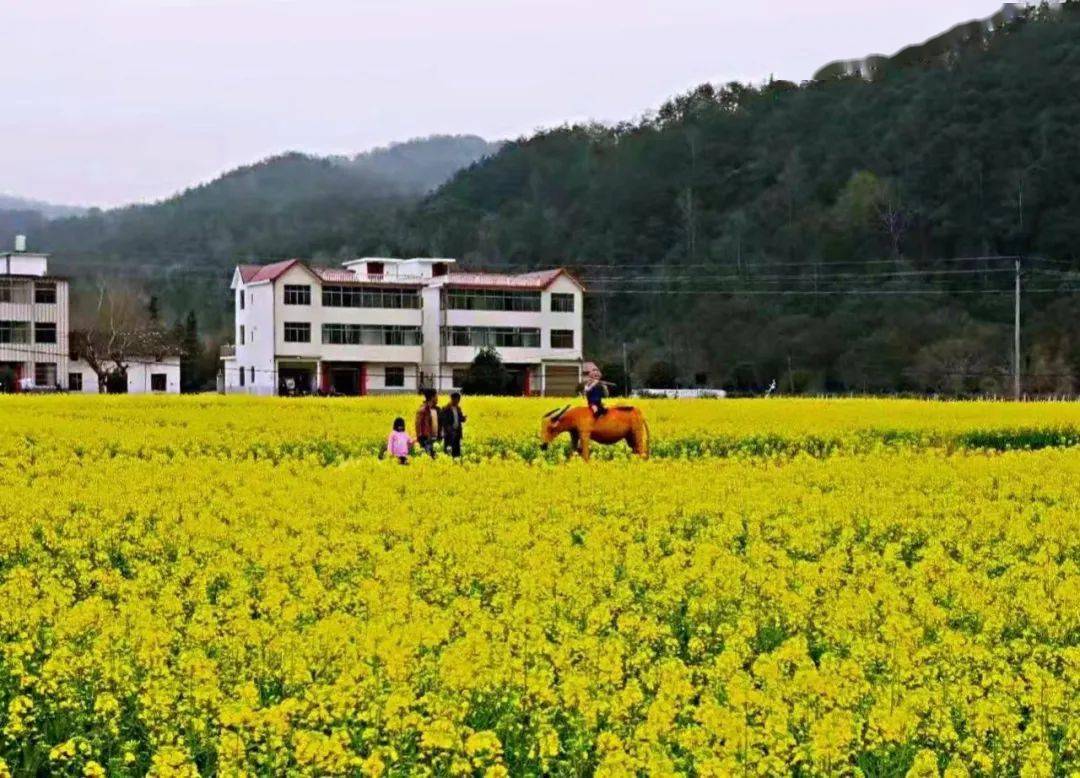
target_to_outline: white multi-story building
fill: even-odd
[[[0,254],[0,391],[18,391],[40,388],[50,389],[67,388],[69,384],[68,315],[69,286],[66,279],[48,275],[46,254],[25,251],[25,238],[16,239],[16,251]]]
[[[25,251],[25,237],[17,236],[15,251],[0,254],[0,392],[63,390],[77,392],[98,392],[98,377],[87,363],[70,358],[69,284],[66,279],[48,274],[48,254]],[[132,393],[180,393],[180,360],[177,356],[159,358],[131,357],[127,372],[127,392]]]
[[[562,269],[516,274],[453,272],[454,259],[409,259],[365,258],[344,263],[343,268],[323,268],[294,259],[265,266],[243,265],[235,269],[231,286],[235,296],[235,348],[223,352],[224,389],[229,393],[278,394],[332,393],[346,395],[392,392],[414,392],[428,387],[443,391],[460,388],[470,364],[482,346],[494,346],[514,377],[521,394],[573,394],[579,379],[582,355],[583,287]]]

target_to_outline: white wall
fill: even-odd
[[[35,363],[49,363],[55,365],[58,385],[66,390],[69,368],[69,286],[66,280],[51,278],[41,279],[56,284],[56,303],[34,303],[34,279],[30,278],[9,279],[22,287],[17,293],[23,302],[0,303],[0,320],[28,322],[28,343],[0,344],[0,362],[20,363],[22,378],[34,379]],[[56,343],[37,343],[35,337],[34,323],[53,323],[56,328]],[[6,278],[0,273],[0,279]]]
[[[400,365],[404,371],[405,383],[404,387],[385,387],[385,368],[392,366],[385,364],[369,364],[366,369],[366,391],[371,394],[390,393],[416,393],[419,387],[418,376],[418,364],[410,364]]]
[[[582,359],[583,349],[583,297],[580,288],[568,278],[561,276],[541,295],[541,310],[537,312],[521,311],[508,312],[491,311],[448,310],[442,315],[446,327],[506,327],[540,329],[540,345],[536,348],[503,348],[497,349],[504,362],[519,364],[538,364],[544,361],[573,361]],[[473,347],[447,346],[442,347],[442,362],[447,363],[467,363],[472,361],[479,349]],[[569,293],[575,296],[574,312],[552,312],[551,307],[551,293]],[[550,347],[551,330],[571,330],[574,334],[574,347],[570,349],[554,349]]]
[[[275,370],[274,303],[275,286],[269,282],[247,285],[240,282],[234,291],[236,359],[223,361],[225,392],[264,395],[277,394],[277,378]],[[245,300],[244,310],[239,309],[239,299],[242,294]],[[244,370],[244,385],[240,386],[240,370]],[[241,344],[240,326],[244,326],[244,338]],[[251,375],[254,367],[254,381]]]
[[[542,347],[545,351],[543,359],[570,360],[581,360],[584,354],[583,310],[584,304],[582,290],[572,281],[564,275],[555,280],[542,296],[542,310],[544,314],[542,329]],[[551,329],[574,330],[574,348],[569,350],[550,348],[550,333]],[[574,311],[570,313],[552,312],[551,307],[551,297],[552,293],[569,293],[574,295]]]
[[[422,347],[326,345],[322,343],[322,327],[323,323],[342,324],[361,324],[421,327],[424,313],[417,309],[342,308],[322,306],[322,286],[317,278],[302,268],[294,267],[273,283],[274,329],[274,348],[279,356],[299,357],[337,361],[419,362],[422,358]],[[311,306],[288,305],[284,304],[284,286],[293,284],[311,286]],[[310,324],[311,336],[309,343],[293,343],[284,341],[284,326],[286,322],[305,322]]]
[[[170,357],[159,361],[153,361],[148,358],[142,358],[129,364],[127,374],[128,394],[140,394],[151,393],[151,376],[163,373],[166,377],[166,388],[164,393],[171,394],[180,394],[180,357]]]
[[[444,320],[444,315],[441,309],[441,299],[442,289],[438,286],[424,288],[422,292],[422,331],[423,341],[422,364],[424,373],[433,376],[439,376],[440,366],[445,360],[445,354],[441,344],[441,326]]]
[[[159,361],[149,357],[134,357],[128,367],[127,376],[128,394],[144,394],[151,393],[151,375],[162,373],[166,375],[166,394],[180,394],[180,357],[166,357]],[[97,375],[87,363],[81,360],[72,360],[69,366],[69,372],[82,374],[83,380],[82,393],[99,393],[99,384]],[[112,363],[106,363],[109,367],[113,367]]]
[[[9,253],[0,256],[0,274],[42,276],[47,275],[47,255],[30,253]]]

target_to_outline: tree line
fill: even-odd
[[[804,83],[702,85],[638,121],[612,127],[592,124],[560,127],[508,145],[497,156],[458,174],[409,216],[416,250],[499,266],[538,267],[560,262],[577,267],[591,289],[587,347],[593,357],[618,366],[626,342],[639,383],[654,368],[682,384],[702,382],[748,392],[776,380],[783,391],[1002,393],[1011,379],[1012,262],[961,258],[1026,256],[1024,286],[1043,290],[1024,299],[1023,369],[1032,392],[1076,392],[1080,387],[1080,340],[1076,337],[1077,298],[1067,290],[1080,243],[1080,18],[1073,2],[1054,14],[1043,8],[1024,13],[984,35],[951,38],[953,49],[934,48],[933,56],[877,65],[872,78],[845,75]]]

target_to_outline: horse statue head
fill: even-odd
[[[553,439],[564,431],[560,423],[564,414],[568,411],[571,406],[567,405],[559,409],[555,409],[545,414],[542,418],[540,433],[541,445],[541,450],[547,450]]]

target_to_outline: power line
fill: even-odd
[[[798,268],[823,267],[902,265],[918,264],[927,266],[984,262],[1014,261],[1017,255],[981,255],[968,257],[917,259],[907,258],[871,260],[783,261],[765,260],[747,261],[748,265],[754,267],[794,267]],[[232,272],[232,264],[251,263],[273,263],[298,258],[294,255],[261,256],[237,251],[227,266],[209,258],[215,252],[195,250],[153,250],[141,252],[147,258],[166,257],[201,260],[211,269],[225,273]],[[733,263],[729,262],[666,263],[641,261],[618,263],[599,263],[565,260],[547,264],[561,265],[570,268],[586,268],[620,270],[635,267],[653,270],[667,267],[683,269],[717,269]],[[102,265],[131,262],[131,254],[101,249],[77,249],[55,253],[57,260],[62,263],[66,257],[94,256],[103,257]],[[475,266],[485,268],[535,270],[544,263],[478,262]],[[1024,257],[1024,261],[1044,262],[1068,268],[1073,267],[1072,263],[1036,256]],[[332,257],[323,261],[333,262]]]
[[[890,265],[921,264],[931,265],[997,261],[1015,261],[1017,255],[979,255],[981,256],[919,259],[907,258],[871,260],[830,260],[778,261],[768,260],[746,261],[747,265],[771,267],[805,267],[816,266],[821,267],[855,265]],[[650,268],[674,267],[679,268],[715,268],[732,265],[731,261],[725,262],[670,263],[654,262],[598,263],[578,262],[570,260],[563,263],[566,267],[583,268],[619,269],[629,266],[638,265]],[[539,265],[531,263],[503,263],[481,263],[492,267],[511,268],[529,268],[536,269]]]
[[[689,276],[639,276],[583,277],[583,280],[592,283],[614,282],[619,283],[644,283],[687,282],[691,283],[732,281],[751,282],[771,282],[795,280],[802,281],[815,281],[845,279],[881,279],[885,280],[897,278],[952,276],[972,275],[1013,274],[1013,268],[997,268],[982,270],[948,270],[902,271],[891,273],[865,273],[811,274],[768,276],[755,276],[751,274],[718,276],[703,275]]]
[[[757,289],[727,290],[710,289],[706,290],[651,290],[606,288],[588,290],[588,294],[613,296],[622,295],[711,296],[923,296],[984,295],[1011,295],[1015,293],[1011,289],[963,290],[866,290],[862,289],[842,290],[761,290]],[[1024,289],[1025,294],[1079,293],[1080,288],[1056,289]]]

